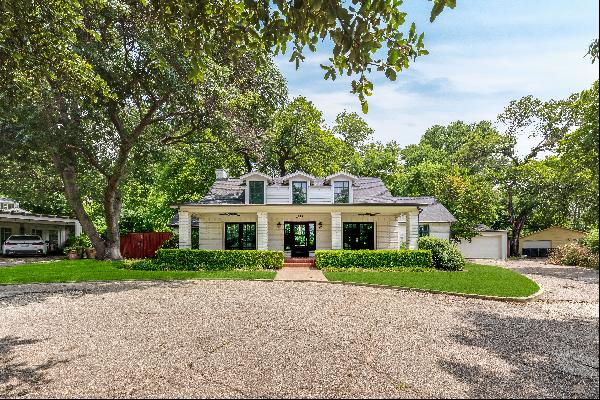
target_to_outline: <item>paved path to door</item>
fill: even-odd
[[[277,281],[327,281],[327,280],[323,273],[319,270],[314,268],[304,267],[284,267],[278,271],[274,280]]]

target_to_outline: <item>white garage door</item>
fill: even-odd
[[[532,240],[527,240],[523,242],[523,248],[530,249],[536,248],[541,248],[548,249],[552,247],[552,242],[548,240],[536,240],[538,241]]]
[[[457,246],[465,258],[477,258],[498,259],[502,259],[502,235],[497,236],[477,236],[473,238],[471,242],[466,241],[460,242]]]

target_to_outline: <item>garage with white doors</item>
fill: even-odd
[[[478,235],[472,238],[470,242],[466,240],[462,241],[457,244],[457,247],[465,258],[496,259],[506,259],[508,251],[508,236],[506,230],[493,230],[484,225],[480,225],[475,229],[478,231]]]

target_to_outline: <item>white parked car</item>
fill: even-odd
[[[12,235],[3,243],[3,255],[47,255],[47,245],[41,237],[37,235]]]

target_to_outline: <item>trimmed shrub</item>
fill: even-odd
[[[284,259],[284,251],[243,250],[206,250],[184,249],[161,249],[157,251],[154,263],[158,265],[160,270],[230,270],[239,269],[248,270],[271,269],[278,269],[283,267]]]
[[[426,250],[430,250],[432,254],[433,264],[436,269],[454,271],[459,271],[463,269],[465,265],[465,261],[461,253],[453,244],[446,240],[428,236],[420,237],[418,243],[419,249]]]
[[[599,255],[587,247],[577,243],[567,243],[567,244],[560,246],[553,250],[549,256],[549,262],[555,264],[573,266],[581,266],[581,267],[597,269],[599,268]]]
[[[335,268],[356,268],[373,269],[408,268],[431,268],[433,264],[431,252],[426,250],[319,250],[315,252],[315,259],[316,267],[320,269]]]

